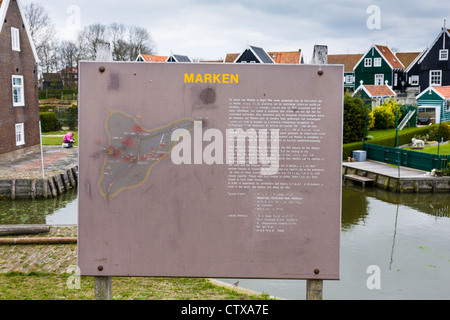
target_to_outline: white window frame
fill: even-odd
[[[410,77],[410,84],[413,85],[418,85],[419,83],[419,75],[413,75],[411,76]]]
[[[442,70],[430,70],[429,76],[429,80],[430,86],[441,86],[442,82]]]
[[[364,61],[364,67],[372,67],[372,58],[365,58]]]
[[[16,145],[16,146],[20,146],[25,144],[25,136],[24,123],[17,123],[15,126]]]
[[[446,102],[446,112],[450,112],[450,99],[447,99]]]
[[[25,106],[25,97],[24,84],[24,80],[22,75],[12,75],[12,92],[13,106],[16,107]],[[19,98],[16,102],[15,99],[15,91],[16,89],[19,90],[20,94]],[[15,79],[20,79],[21,84],[15,84]]]
[[[382,63],[381,58],[374,58],[374,67],[381,67]]]
[[[448,59],[449,50],[447,49],[441,49],[439,52],[439,60],[442,61],[447,61]]]
[[[374,84],[377,85],[383,85],[384,83],[384,74],[375,74],[374,80]],[[377,78],[381,79],[381,80],[378,84]]]
[[[11,27],[11,40],[12,50],[15,51],[20,51],[20,32],[18,28]]]
[[[344,79],[345,83],[352,84],[355,82],[355,76],[353,75],[348,75],[344,76]]]

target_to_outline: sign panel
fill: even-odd
[[[79,204],[78,263],[82,275],[101,276],[150,276],[246,278],[339,279],[339,247],[340,241],[343,73],[343,66],[210,64],[190,63],[120,63],[82,62],[80,66],[79,129]]]

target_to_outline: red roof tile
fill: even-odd
[[[366,90],[372,97],[387,96],[394,96],[395,94],[389,86],[385,85],[363,85],[363,86]]]
[[[224,62],[227,63],[233,63],[239,55],[239,53],[230,53],[226,55]]]
[[[343,64],[344,66],[344,72],[353,72],[353,70],[355,66],[361,58],[362,58],[363,54],[337,54],[333,55],[328,55],[328,64]]]
[[[411,64],[421,53],[422,52],[399,52],[394,55],[398,58],[405,68],[408,68]]]
[[[272,59],[275,63],[290,64],[298,64],[302,61],[300,61],[301,55],[301,50],[297,51],[287,52],[268,52],[268,54]]]
[[[164,62],[166,61],[168,57],[164,56],[158,56],[145,54],[141,54],[141,55],[145,61],[150,62]]]
[[[376,47],[379,51],[384,57],[389,64],[394,68],[399,69],[404,69],[404,65],[397,59],[390,49],[386,46],[376,45]]]
[[[432,88],[434,89],[438,92],[446,99],[450,99],[450,86],[437,86]]]

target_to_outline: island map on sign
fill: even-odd
[[[184,129],[190,131],[194,129],[194,119],[188,118],[183,118],[153,129],[146,129],[132,116],[117,110],[106,110],[107,116],[105,123],[105,128],[108,138],[107,148],[103,149],[105,156],[98,185],[99,191],[105,200],[111,200],[123,191],[136,188],[144,184],[149,178],[151,170],[160,162],[168,156],[178,141],[171,141],[172,132],[178,129]]]

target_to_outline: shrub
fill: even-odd
[[[401,104],[397,103],[395,99],[389,99],[384,102],[381,106],[374,108],[373,114],[375,119],[374,123],[374,127],[379,130],[393,128],[395,128],[396,124],[396,118],[398,117],[397,121],[400,123],[400,119],[402,115],[401,108]]]
[[[361,142],[352,142],[354,143],[344,144],[343,146],[343,150],[342,159],[347,159],[347,158],[352,156],[352,152],[355,150],[362,150],[362,147],[363,143]]]
[[[363,100],[358,96],[353,97],[347,92],[344,97],[343,139],[343,143],[349,143],[357,141],[361,141],[364,137],[364,131],[366,119],[366,114],[368,113],[368,109]],[[370,130],[367,127],[366,130]]]
[[[69,107],[59,107],[57,108],[57,112],[58,122],[59,122],[61,126],[65,126],[69,127],[69,130],[77,130],[78,124],[78,109],[77,105],[73,104]]]
[[[450,127],[448,123],[444,122],[441,123],[440,134],[439,131],[439,126],[436,126],[435,130],[434,128],[434,134],[436,138],[436,140],[439,139],[439,135],[444,141],[446,141],[450,140]]]
[[[44,132],[54,131],[59,129],[57,118],[57,116],[55,112],[40,112],[41,130]]]

